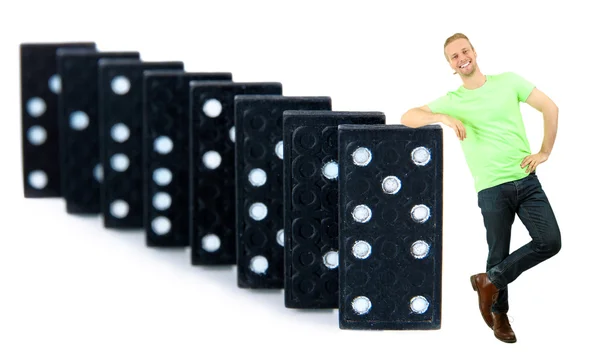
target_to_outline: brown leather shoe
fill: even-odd
[[[493,326],[494,333],[495,337],[504,342],[508,343],[512,343],[516,342],[516,337],[514,332],[510,324],[506,313],[498,313],[492,312]]]
[[[486,273],[481,273],[472,276],[470,278],[473,289],[478,293],[479,303],[479,308],[482,316],[487,325],[493,330],[493,320],[491,314],[491,307],[494,302],[497,298],[498,289],[494,285],[489,279]]]

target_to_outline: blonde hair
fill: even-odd
[[[460,39],[464,39],[468,42],[472,49],[474,49],[474,48],[468,37],[465,34],[461,33],[456,33],[451,36],[447,38],[444,44],[444,55],[446,59],[447,60],[448,60],[447,53],[446,55],[445,49],[447,45],[456,40]]]

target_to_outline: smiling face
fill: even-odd
[[[462,76],[469,76],[474,74],[477,69],[477,64],[476,60],[477,54],[473,49],[469,41],[461,38],[450,42],[445,48],[445,53],[448,61],[451,67],[454,71]]]

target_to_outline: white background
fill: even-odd
[[[383,3],[377,1],[332,3],[303,1],[297,4],[213,1],[126,2],[128,1],[88,1],[6,2],[0,14],[2,54],[0,199],[2,203],[0,255],[0,363],[189,363],[226,361],[267,363],[396,362],[411,360],[434,362],[458,359],[461,363],[548,361],[595,357],[597,337],[598,262],[599,257],[597,171],[598,101],[598,35],[600,31],[591,3],[580,1],[535,2],[513,1],[426,1]],[[470,275],[484,270],[487,250],[483,225],[472,183],[457,138],[445,127],[443,304],[442,327],[439,331],[340,331],[337,311],[308,312],[285,309],[282,293],[237,289],[235,268],[213,269],[191,267],[187,250],[164,251],[145,248],[142,233],[122,233],[103,229],[101,219],[67,216],[63,200],[24,200],[21,180],[19,42],[96,41],[100,50],[137,50],[146,61],[182,60],[189,71],[231,71],[235,81],[275,81],[283,83],[284,96],[331,96],[334,110],[383,111],[391,125],[409,108],[424,104],[461,84],[443,57],[443,41],[456,31],[468,34],[479,55],[478,61],[483,73],[518,72],[548,94],[560,107],[558,138],[550,159],[537,170],[559,222],[564,246],[558,255],[527,272],[510,286],[510,317],[519,342],[507,345],[495,339],[479,315],[476,295],[468,284]],[[538,151],[543,137],[542,115],[525,104],[522,108],[532,149]],[[526,230],[517,218],[513,231],[513,250],[530,240]]]

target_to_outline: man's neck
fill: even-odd
[[[478,70],[473,74],[473,75],[465,77],[463,77],[463,87],[471,90],[476,89],[484,85],[487,79],[485,75],[483,74]]]

